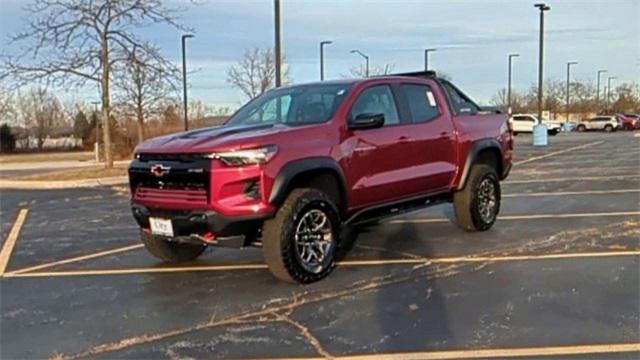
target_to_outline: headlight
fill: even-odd
[[[210,158],[217,159],[230,166],[239,166],[263,164],[268,162],[277,154],[277,147],[274,145],[261,148],[221,152],[209,154],[205,157]]]

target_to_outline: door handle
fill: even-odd
[[[407,143],[411,141],[409,137],[402,135],[404,136],[400,136],[397,140],[398,143]]]

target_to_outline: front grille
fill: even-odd
[[[189,158],[189,154],[182,158],[171,155],[164,155],[168,160],[150,160],[142,156],[132,162],[129,171],[130,185],[135,200],[152,200],[156,202],[177,200],[190,203],[196,202],[206,204],[209,199],[211,159],[192,159],[189,161],[183,160]],[[161,176],[155,175],[151,169],[157,165],[161,165],[165,171]]]
[[[193,162],[201,160],[206,159],[206,154],[163,154],[143,153],[139,153],[136,158],[142,162],[155,161],[160,162],[166,161],[181,162]]]
[[[203,189],[201,190],[178,190],[156,189],[138,186],[134,195],[134,199],[143,202],[163,202],[184,203],[196,205],[207,205],[207,191]]]

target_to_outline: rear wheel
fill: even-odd
[[[310,283],[320,280],[328,275],[335,266],[335,259],[340,229],[340,220],[337,209],[330,197],[323,192],[310,188],[301,188],[292,190],[272,220],[265,221],[263,229],[263,253],[269,269],[276,278],[287,282]]]
[[[577,127],[577,131],[579,132],[583,132],[586,131],[586,127],[583,125],[578,125]]]
[[[467,231],[485,231],[492,227],[496,219],[500,208],[501,192],[498,175],[493,167],[483,164],[476,164],[472,168],[466,184],[463,190],[454,193],[454,206],[457,222],[459,227]]]
[[[141,230],[141,239],[147,250],[159,259],[170,262],[184,262],[194,260],[202,254],[206,248],[206,245],[192,244],[182,243],[169,241],[164,238],[153,235]]]
[[[612,132],[614,130],[613,126],[609,125],[607,125],[604,127],[604,131],[607,132]]]

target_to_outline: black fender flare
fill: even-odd
[[[298,175],[308,171],[323,170],[327,170],[335,174],[339,181],[339,186],[344,204],[348,204],[347,193],[347,184],[343,169],[335,160],[329,157],[311,157],[306,159],[295,160],[286,164],[279,172],[275,179],[269,199],[270,204],[279,205],[283,203],[288,193],[292,180]]]
[[[497,139],[493,138],[485,138],[474,141],[467,155],[462,174],[461,178],[456,190],[461,190],[465,187],[471,168],[477,159],[479,154],[483,151],[489,149],[493,150],[497,150],[500,155],[498,161],[498,176],[503,179],[503,174],[501,174],[499,169],[503,169],[503,154],[502,147]]]

